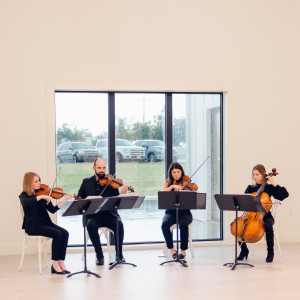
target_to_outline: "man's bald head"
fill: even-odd
[[[95,158],[93,169],[95,171],[95,175],[99,177],[100,174],[105,174],[106,170],[106,164],[105,160],[101,158],[97,158],[96,160]]]

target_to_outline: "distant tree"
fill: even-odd
[[[151,128],[152,134],[152,139],[161,140],[162,142],[163,138],[163,130],[162,115],[158,115],[160,116],[154,116],[154,126],[153,124]]]
[[[77,127],[75,125],[72,129],[71,127],[68,123],[64,123],[61,128],[58,128],[57,131],[57,143],[60,144],[64,138],[64,140],[67,140],[80,141],[84,140],[88,137],[92,137],[92,136],[91,132],[87,129],[77,129]]]
[[[125,117],[123,120],[121,117],[118,121],[118,124],[116,126],[116,138],[123,139],[131,140],[130,139],[130,128]]]

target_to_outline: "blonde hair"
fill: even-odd
[[[35,176],[39,178],[40,180],[40,176],[37,174],[33,172],[26,172],[23,179],[23,192],[24,192],[29,196],[33,195],[32,188],[33,181]]]
[[[265,167],[261,164],[258,164],[254,166],[252,170],[252,173],[255,169],[256,170],[262,175],[263,179],[263,181],[266,177],[266,171]],[[253,186],[256,186],[256,183],[253,179]]]

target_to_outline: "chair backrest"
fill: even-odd
[[[278,206],[282,204],[281,201],[277,200],[276,198],[273,202],[273,204],[271,210],[270,210],[275,221],[276,218],[276,215],[278,207]]]

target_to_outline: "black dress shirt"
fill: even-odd
[[[94,175],[93,177],[83,179],[83,181],[80,188],[78,192],[78,197],[80,197],[84,199],[89,196],[97,196],[101,195],[103,197],[109,197],[118,196],[119,194],[119,190],[115,189],[110,186],[104,187],[106,186],[101,186]],[[109,213],[115,216],[114,211],[102,212],[101,211],[97,214],[102,214]]]

